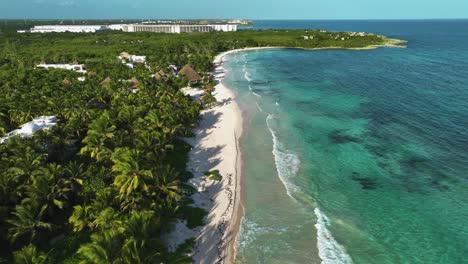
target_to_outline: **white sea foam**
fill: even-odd
[[[252,86],[250,85],[248,86],[250,91],[252,91]]]
[[[279,106],[279,102],[275,102],[275,105],[278,106]]]
[[[252,92],[252,94],[260,98],[262,98],[262,96],[254,92]]]
[[[345,248],[337,242],[330,231],[327,227],[330,226],[330,222],[328,218],[319,208],[315,208],[314,212],[317,218],[317,222],[315,226],[317,230],[317,245],[319,253],[319,257],[321,258],[323,264],[348,264],[352,263],[351,257],[347,254]]]
[[[273,142],[273,153],[276,167],[278,175],[281,181],[285,187],[287,192],[288,196],[295,200],[292,194],[298,191],[298,188],[291,182],[293,178],[299,170],[300,162],[298,155],[286,149],[280,141],[279,141],[275,131],[274,131],[272,127],[272,123],[274,118],[270,113],[267,117],[266,122],[269,130],[272,136]]]
[[[256,102],[257,107],[260,112],[263,112],[263,110],[260,106],[258,102]]]
[[[245,71],[244,76],[247,81],[251,82],[253,80],[252,77],[251,73],[247,71]]]
[[[237,239],[237,248],[241,251],[247,249],[254,243],[257,238],[263,235],[270,234],[281,234],[289,231],[287,227],[269,226],[262,226],[255,221],[251,220],[244,216],[241,221],[241,227],[240,225],[239,235]]]

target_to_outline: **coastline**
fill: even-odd
[[[216,56],[213,62],[215,64],[221,64],[224,56],[234,53],[245,51],[250,51],[268,49],[284,49],[307,50],[371,50],[380,48],[384,47],[399,48],[408,48],[403,44],[408,42],[407,41],[398,39],[385,38],[385,43],[377,45],[370,45],[362,47],[351,48],[339,47],[330,46],[330,47],[307,48],[299,47],[275,46],[251,47],[236,49],[224,52]]]
[[[177,222],[175,231],[167,237],[169,248],[174,249],[188,239],[194,236],[196,242],[192,252],[193,263],[234,263],[236,255],[236,243],[243,214],[241,193],[242,167],[241,150],[238,148],[244,125],[241,110],[236,101],[236,96],[234,92],[223,84],[222,81],[226,72],[222,65],[225,56],[239,52],[269,49],[291,49],[314,50],[346,49],[351,50],[369,50],[381,47],[389,47],[406,48],[400,44],[406,41],[385,39],[389,41],[381,45],[374,45],[358,48],[331,47],[306,49],[308,48],[275,46],[259,47],[250,47],[231,50],[218,54],[213,61],[215,68],[213,72],[217,84],[214,88],[214,95],[218,102],[216,106],[202,111],[200,125],[194,129],[195,138],[185,139],[194,147],[189,153],[189,161],[186,168],[195,175],[189,183],[199,191],[192,196],[194,206],[205,209],[208,213],[204,226],[189,230],[185,222]],[[223,178],[220,182],[214,182],[206,179],[204,173],[211,170],[219,170]],[[198,97],[204,91],[200,89],[188,88],[182,90],[188,95]]]

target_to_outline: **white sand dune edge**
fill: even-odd
[[[194,263],[229,263],[233,261],[235,256],[235,241],[239,227],[240,186],[241,160],[239,146],[239,139],[242,134],[242,128],[243,124],[241,111],[236,101],[235,94],[220,82],[224,76],[224,68],[220,65],[214,70],[215,78],[219,82],[215,87],[214,94],[218,102],[218,106],[202,111],[199,126],[193,130],[196,137],[186,139],[193,147],[189,154],[188,171],[192,172],[194,176],[189,182],[199,191],[192,196],[195,206],[203,208],[209,212],[205,220],[206,225],[192,230],[187,228],[185,222],[176,223],[175,230],[165,237],[170,249],[174,249],[188,238],[195,237],[196,243],[193,252]],[[218,169],[223,178],[219,183],[206,179],[204,172]],[[183,92],[191,96],[199,96],[201,89],[184,88]],[[213,63],[220,64],[225,55],[236,51],[231,51],[217,56]]]

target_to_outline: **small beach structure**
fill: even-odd
[[[132,62],[138,63],[142,63],[146,62],[146,56],[143,56],[131,55],[130,60]]]
[[[134,90],[136,90],[138,87],[140,83],[140,82],[136,77],[132,77],[129,81],[130,85],[130,88]]]
[[[130,59],[130,55],[131,56],[129,53],[125,52],[121,52],[119,56],[120,59]]]
[[[170,66],[169,64],[169,68],[170,68],[175,72],[179,71],[178,70],[178,67],[175,65],[171,64]]]
[[[66,79],[65,78],[62,82],[62,83],[64,86],[68,86],[72,85],[72,82],[70,80]]]
[[[164,77],[158,72],[154,74],[151,76],[157,80],[160,80]]]
[[[20,129],[17,129],[9,133],[5,136],[1,138],[0,139],[0,144],[2,144],[8,140],[9,139],[15,136],[19,136],[23,138],[28,137],[32,137],[33,135],[36,131],[46,129],[46,130],[51,128],[57,124],[58,120],[55,116],[40,116],[27,123],[23,124]]]
[[[179,72],[178,74],[182,76],[185,76],[190,82],[195,83],[196,83],[202,80],[202,77],[188,64],[186,64]]]
[[[151,76],[157,80],[166,79],[170,77],[171,76],[167,74],[162,70],[159,71]]]
[[[112,77],[107,77],[98,84],[101,86],[110,84],[112,79],[110,78]]]
[[[130,55],[129,53],[125,52],[121,52],[119,56],[118,57],[122,62],[123,63],[131,62],[138,63],[142,63],[146,62],[146,56],[134,55]]]
[[[83,64],[41,64],[43,63],[39,64],[36,67],[48,69],[52,68],[61,69],[70,70],[81,73],[85,73],[87,72]]]

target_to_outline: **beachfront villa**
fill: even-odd
[[[237,31],[237,24],[226,24],[204,25],[154,25],[132,24],[122,25],[122,30],[125,32],[143,32],[166,33],[182,33],[205,32],[210,32],[215,31],[228,32]]]
[[[81,73],[85,73],[87,72],[85,69],[83,64],[48,64],[42,63],[36,66],[37,67],[48,69],[52,68],[70,70],[75,71]]]
[[[121,60],[122,64],[126,65],[128,68],[133,69],[134,69],[134,63],[145,63],[146,66],[146,56],[130,55],[129,53],[125,52],[121,52],[119,56],[117,57]]]
[[[46,130],[51,128],[56,125],[58,120],[55,116],[41,116],[37,118],[36,118],[29,122],[22,125],[20,129],[17,129],[5,135],[4,137],[0,138],[0,144],[2,144],[8,140],[9,139],[15,136],[19,136],[23,138],[28,137],[32,137],[35,132],[39,130],[46,129]]]
[[[119,56],[117,57],[124,62],[126,60],[130,62],[141,63],[142,63],[146,62],[146,56],[132,55],[126,52],[121,52]]]

